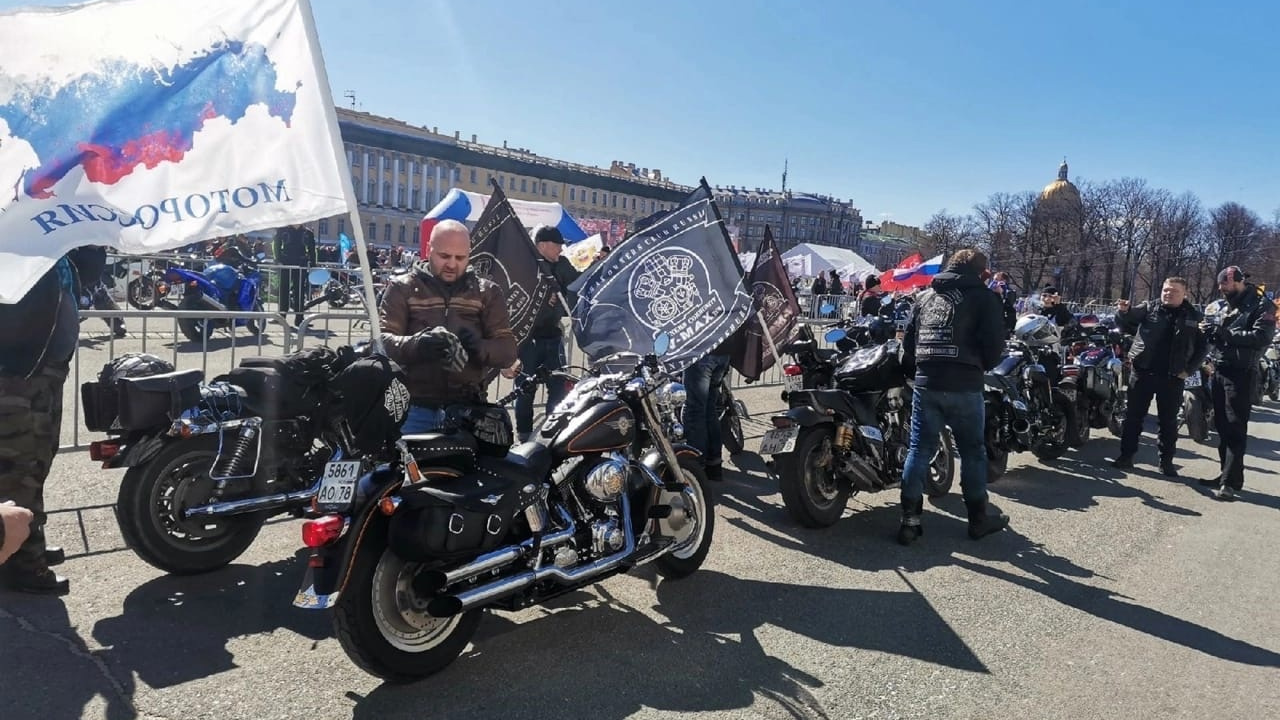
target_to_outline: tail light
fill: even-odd
[[[306,520],[302,526],[302,539],[305,546],[311,548],[323,547],[332,543],[341,536],[345,523],[344,519],[338,515],[327,515],[319,518]]]
[[[1064,366],[1062,369],[1062,373],[1064,377],[1078,377],[1080,374],[1080,368],[1077,366]]]
[[[784,374],[788,376],[798,376],[803,375],[803,368],[797,364],[786,364],[783,369]]]
[[[107,462],[113,459],[118,455],[119,449],[119,443],[114,441],[95,441],[90,443],[89,449],[90,455],[90,459],[95,462]]]
[[[793,419],[787,416],[775,416],[770,419],[775,428],[783,429],[793,427],[794,423]]]

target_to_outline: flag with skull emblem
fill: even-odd
[[[662,359],[668,370],[681,371],[733,337],[751,312],[751,296],[745,291],[743,273],[706,180],[681,205],[619,245],[607,258],[595,264],[577,284],[579,299],[572,312],[574,333],[579,347],[593,360],[617,352],[653,353],[658,337],[665,335],[669,346]]]
[[[506,198],[500,186],[494,183],[493,191],[472,232],[471,269],[480,277],[487,278],[498,285],[506,299],[511,328],[518,344],[522,344],[529,334],[541,308],[553,301],[554,281],[539,271],[539,255],[527,231]]]
[[[775,348],[792,340],[799,328],[800,307],[784,264],[777,250],[770,228],[766,225],[764,237],[757,251],[753,265],[745,281],[753,296],[755,313],[739,330],[734,342],[730,365],[745,377],[754,380],[775,364],[776,357],[764,339],[763,333],[766,329]]]

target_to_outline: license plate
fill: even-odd
[[[761,455],[768,454],[780,454],[792,452],[795,446],[799,431],[798,427],[787,428],[770,430],[763,436],[759,452]]]
[[[331,511],[348,509],[355,498],[356,486],[360,476],[361,466],[360,461],[339,461],[327,463],[317,498],[317,509]]]
[[[803,375],[784,375],[784,388],[788,391],[798,391],[803,389],[804,381]]]
[[[1202,386],[1202,379],[1200,373],[1195,373],[1184,379],[1184,388],[1197,388]]]

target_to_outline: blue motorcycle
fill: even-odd
[[[208,265],[200,272],[180,267],[169,267],[165,272],[165,279],[171,287],[181,286],[185,289],[180,304],[164,303],[173,309],[203,311],[242,311],[263,312],[263,307],[260,296],[261,277],[257,262],[238,255],[225,263],[221,262]],[[249,319],[234,319],[184,318],[178,320],[179,329],[187,339],[193,342],[203,342],[217,329],[245,327],[256,337],[265,331],[264,321]]]

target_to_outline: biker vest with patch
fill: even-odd
[[[917,305],[917,327],[915,357],[917,365],[937,362],[968,365],[983,370],[980,359],[973,347],[974,338],[964,338],[964,332],[972,332],[973,327],[964,327],[956,321],[967,295],[962,287],[956,287],[941,291],[931,289],[922,293]]]

